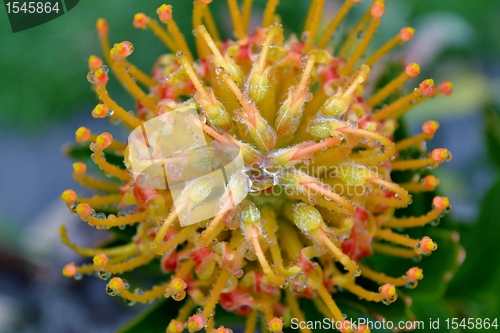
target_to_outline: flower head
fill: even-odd
[[[261,312],[270,332],[281,332],[287,324],[282,318],[288,310],[296,318],[304,318],[297,298],[316,298],[326,314],[343,325],[345,332],[355,329],[344,318],[332,295],[333,290],[348,292],[368,301],[390,303],[396,301],[398,288],[414,288],[423,277],[422,269],[414,266],[400,277],[390,277],[360,262],[362,258],[379,253],[406,258],[418,258],[429,255],[438,248],[431,238],[412,239],[398,232],[402,228],[420,227],[437,220],[452,207],[446,197],[435,197],[428,213],[422,216],[395,217],[395,211],[411,204],[411,193],[431,191],[440,183],[432,174],[407,183],[397,183],[390,179],[393,171],[412,171],[418,173],[452,159],[448,149],[425,150],[425,141],[431,139],[440,125],[434,121],[425,122],[419,135],[394,142],[396,128],[402,115],[417,105],[440,94],[449,95],[454,87],[448,81],[436,88],[433,79],[425,79],[407,94],[395,99],[388,99],[411,79],[420,74],[420,65],[409,63],[396,78],[377,89],[368,84],[372,69],[391,49],[410,40],[415,32],[413,28],[405,27],[377,50],[363,58],[384,14],[386,3],[375,0],[355,29],[334,53],[327,45],[347,13],[360,0],[346,0],[320,39],[318,31],[324,0],[314,0],[308,13],[302,38],[285,35],[276,12],[278,0],[268,0],[260,27],[249,33],[251,0],[240,8],[235,0],[228,0],[236,40],[222,40],[212,17],[207,0],[195,0],[193,12],[193,22],[198,59],[194,56],[176,23],[174,8],[164,4],[156,10],[161,23],[143,13],[134,15],[133,27],[152,30],[173,54],[160,56],[150,76],[133,65],[128,58],[135,50],[127,40],[109,47],[107,22],[103,19],[96,21],[105,61],[95,56],[90,56],[88,77],[100,102],[91,113],[94,118],[109,118],[138,133],[146,132],[149,119],[161,119],[162,126],[143,142],[150,152],[144,157],[133,145],[120,142],[107,132],[96,135],[83,126],[75,132],[76,142],[90,144],[93,162],[116,182],[87,174],[87,164],[75,162],[73,176],[81,185],[97,190],[99,194],[86,199],[71,190],[66,190],[60,197],[83,221],[100,229],[133,227],[135,234],[128,244],[95,249],[81,248],[71,243],[63,227],[61,233],[63,242],[79,253],[93,258],[93,265],[78,267],[70,263],[63,270],[64,276],[75,277],[96,272],[105,280],[114,275],[106,287],[110,295],[119,295],[130,303],[146,303],[161,297],[169,297],[184,304],[178,316],[165,324],[168,332],[190,331],[227,332],[232,330],[217,325],[216,305],[247,318],[247,331],[254,331]],[[166,173],[178,180],[190,173],[213,169],[213,154],[230,153],[221,147],[236,147],[244,162],[243,172],[233,174],[215,197],[218,185],[203,174],[184,183],[176,197],[174,186],[144,186],[146,180],[156,184]],[[197,110],[195,117],[185,117],[191,131],[198,131],[210,144],[204,149],[179,148],[169,157],[153,146],[175,131],[177,124],[172,112],[185,107]],[[131,292],[120,274],[157,261],[166,277],[147,292]],[[129,112],[116,103],[106,88],[110,76],[106,66],[137,101],[137,111]],[[213,218],[181,226],[181,217],[194,221],[194,212],[204,201],[213,199]],[[131,166],[138,163],[151,165],[152,169],[136,177]],[[372,281],[380,288],[366,289],[356,282],[360,276]],[[123,157],[125,165],[112,163],[106,156]],[[411,149],[419,151],[419,157],[404,152]],[[365,32],[359,40],[356,32],[360,30]],[[359,327],[358,332],[370,331],[365,327]]]

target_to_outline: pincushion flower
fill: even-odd
[[[415,106],[440,94],[450,95],[452,84],[445,81],[436,88],[432,79],[425,79],[408,94],[392,98],[407,81],[419,75],[421,67],[414,63],[408,64],[400,75],[378,89],[368,82],[371,70],[393,48],[410,40],[415,30],[407,26],[371,54],[365,55],[385,11],[385,1],[374,1],[341,46],[333,50],[328,45],[333,34],[357,0],[345,0],[320,37],[319,26],[325,0],[312,0],[302,36],[285,36],[276,11],[278,0],[268,0],[260,27],[248,32],[252,0],[245,0],[241,9],[235,0],[228,0],[235,40],[222,40],[208,6],[211,0],[196,0],[192,11],[197,57],[193,54],[173,17],[172,6],[164,4],[157,9],[158,18],[166,27],[141,12],[134,16],[133,27],[152,30],[172,53],[160,56],[149,76],[126,59],[134,52],[133,44],[125,41],[109,46],[108,25],[103,18],[96,22],[104,57],[90,56],[88,78],[100,102],[92,111],[93,118],[109,118],[131,130],[143,128],[148,121],[186,107],[198,110],[190,124],[203,133],[207,142],[235,145],[244,160],[244,171],[232,175],[222,190],[221,201],[212,218],[182,226],[179,216],[193,209],[212,193],[214,185],[202,176],[186,183],[180,195],[174,198],[170,189],[143,187],[134,175],[132,164],[142,160],[133,145],[117,141],[107,132],[96,135],[83,126],[76,131],[76,141],[90,146],[93,161],[104,173],[118,181],[90,176],[83,162],[75,162],[73,178],[82,185],[100,193],[89,198],[80,197],[72,190],[65,190],[61,198],[83,221],[99,229],[133,227],[136,233],[127,244],[101,248],[83,248],[71,243],[63,227],[61,233],[63,242],[81,255],[93,258],[93,264],[79,267],[71,263],[63,268],[64,276],[79,278],[84,274],[110,279],[106,288],[109,295],[118,295],[130,303],[147,303],[166,296],[183,303],[178,315],[165,325],[167,332],[195,331],[230,332],[214,313],[217,303],[225,310],[246,318],[246,332],[254,332],[260,320],[270,332],[280,332],[287,323],[283,317],[305,318],[299,303],[300,298],[312,299],[321,313],[341,324],[341,331],[368,332],[366,327],[352,327],[335,302],[335,293],[349,292],[367,301],[389,304],[396,301],[398,288],[414,288],[423,277],[423,270],[415,266],[395,278],[362,263],[362,259],[379,253],[409,259],[427,256],[437,249],[437,244],[428,237],[413,239],[401,233],[399,229],[416,228],[439,220],[451,207],[448,198],[437,196],[424,216],[396,217],[395,212],[412,204],[411,193],[433,191],[440,181],[434,176],[414,177],[411,182],[397,183],[390,178],[394,171],[410,171],[418,174],[451,159],[448,149],[425,150],[425,141],[432,138],[440,124],[432,120],[423,124],[421,134],[394,142],[400,117]],[[161,266],[165,278],[147,291],[131,291],[121,274],[153,262]],[[127,111],[113,100],[105,87],[110,79],[107,65],[137,102],[135,111]],[[191,161],[188,155],[162,163],[166,173],[201,166],[203,161]],[[161,133],[169,132],[177,124],[166,121],[160,134],[147,142],[148,146],[165,140]],[[380,287],[370,291],[356,281],[361,277],[374,282]],[[123,164],[108,162],[107,156],[123,158]],[[162,161],[162,153],[154,150],[152,157]],[[417,151],[419,156],[412,158],[404,151]]]

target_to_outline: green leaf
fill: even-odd
[[[131,320],[131,321],[115,332],[116,333],[164,333],[168,324],[171,319],[174,319],[182,303],[174,301],[171,299],[162,299]]]
[[[500,235],[500,225],[496,209],[500,199],[500,178],[498,178],[489,192],[485,196],[481,205],[480,218],[472,230],[466,230],[468,237],[463,242],[467,255],[466,259],[463,266],[458,273],[456,278],[453,282],[451,288],[452,293],[466,297],[472,297],[481,292],[487,292],[492,285],[497,282],[500,271],[500,262],[498,259],[498,235]]]
[[[491,106],[491,107],[486,108],[484,114],[486,130],[486,141],[489,149],[489,153],[490,157],[497,167],[500,167],[500,110],[496,107]]]

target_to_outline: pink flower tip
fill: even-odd
[[[371,15],[375,18],[381,18],[385,11],[385,5],[383,1],[377,1],[372,5],[371,10]]]
[[[427,80],[422,81],[419,86],[424,96],[430,96],[434,95],[435,91],[435,89],[434,80],[430,79],[425,79]]]
[[[441,83],[439,87],[439,91],[442,93],[447,96],[451,95],[453,92],[453,85],[451,82],[447,81],[446,81],[442,83]]]
[[[136,13],[134,16],[133,22],[133,26],[137,28],[145,29],[147,24],[148,20],[147,16],[143,13]]]
[[[427,134],[431,135],[435,134],[435,133],[439,127],[439,123],[437,121],[431,120],[426,122],[425,122],[422,127],[422,131]]]
[[[413,78],[419,75],[420,73],[420,68],[419,64],[415,63],[412,63],[408,65],[405,70],[406,74],[411,78]]]
[[[411,27],[405,27],[401,29],[400,33],[400,37],[401,41],[406,42],[407,42],[413,38],[415,31],[415,29]]]
[[[166,23],[170,21],[172,18],[172,6],[170,5],[163,4],[156,11],[158,15],[160,20],[162,23]]]
[[[436,148],[438,149],[434,149],[431,153],[431,157],[436,161],[439,162],[443,162],[451,160],[452,156],[451,152],[447,149],[443,148]]]
[[[423,271],[422,269],[417,267],[413,267],[408,270],[406,274],[408,280],[410,281],[414,281],[421,280],[423,277]]]
[[[437,196],[433,199],[433,203],[434,207],[439,210],[443,210],[450,206],[450,203],[448,198],[446,197]]]

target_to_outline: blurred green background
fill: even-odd
[[[91,245],[102,239],[102,235],[78,224],[58,198],[62,190],[74,186],[71,176],[71,160],[63,155],[61,146],[73,140],[75,128],[84,125],[96,130],[110,130],[106,121],[95,121],[89,114],[97,101],[86,80],[88,55],[101,53],[95,30],[95,20],[102,16],[109,21],[111,43],[129,39],[136,49],[130,60],[140,68],[148,72],[156,58],[167,51],[150,31],[135,30],[131,25],[133,14],[142,11],[153,17],[161,1],[142,1],[82,0],[72,11],[49,23],[15,34],[11,33],[5,9],[0,14],[0,149],[1,153],[0,174],[0,332],[111,332],[139,312],[141,307],[128,308],[104,294],[104,282],[89,278],[79,283],[60,278],[62,264],[79,258],[58,243],[57,225],[66,224],[79,244]],[[451,281],[434,281],[426,275],[426,283],[444,284],[443,288],[423,300],[424,305],[415,310],[420,317],[500,317],[500,259],[496,245],[500,225],[495,208],[500,202],[500,114],[498,110],[500,99],[500,42],[498,38],[500,7],[499,0],[386,0],[387,10],[372,47],[381,44],[407,24],[416,28],[415,38],[403,48],[391,52],[396,59],[420,63],[423,69],[420,77],[434,77],[437,83],[447,79],[454,83],[455,91],[452,97],[435,99],[413,110],[405,119],[411,132],[416,132],[426,119],[440,120],[441,128],[428,147],[447,147],[454,153],[454,160],[435,171],[443,182],[438,191],[450,197],[454,209],[443,225],[460,233],[461,242],[467,253],[466,261]],[[288,32],[300,32],[309,1],[283,0],[278,9]],[[190,39],[192,1],[172,0],[175,19]],[[213,0],[212,9],[222,31],[231,31],[225,1]],[[108,88],[118,103],[132,110],[134,103],[113,79]],[[340,1],[327,0],[324,17],[333,14]],[[348,16],[352,23],[361,13],[366,1]],[[255,0],[255,20],[264,5],[264,0]],[[126,138],[126,132],[115,129],[113,133]]]

